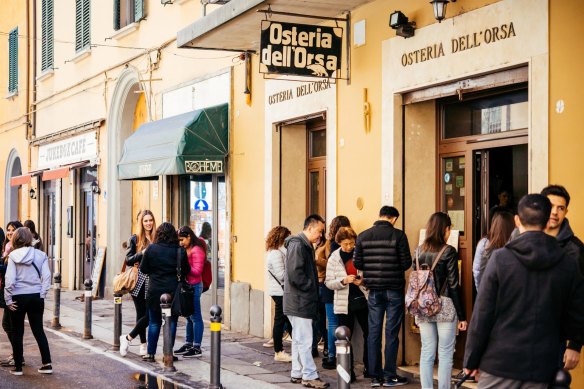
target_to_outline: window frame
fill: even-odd
[[[54,67],[54,0],[42,0],[41,19],[41,72],[52,70]]]
[[[114,31],[118,31],[134,23],[137,23],[146,18],[145,5],[145,0],[114,0],[113,5],[113,27]],[[121,11],[122,1],[131,3],[127,4],[128,8],[133,10],[132,18],[126,24],[122,25],[121,15]]]
[[[78,53],[83,51],[91,47],[91,0],[76,0],[75,11],[75,52]]]

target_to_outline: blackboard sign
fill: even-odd
[[[91,276],[92,284],[92,294],[95,298],[99,292],[99,285],[105,259],[106,247],[100,246],[97,251],[96,255],[94,256],[94,260],[92,272]]]

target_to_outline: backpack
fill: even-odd
[[[210,287],[212,282],[212,266],[210,261],[206,259],[205,258],[204,263],[202,275],[203,289],[203,293],[207,291]]]
[[[429,318],[439,313],[442,307],[439,295],[436,290],[433,272],[442,255],[448,246],[446,245],[440,250],[429,270],[425,264],[423,269],[420,268],[418,257],[419,248],[415,251],[416,270],[412,271],[409,278],[408,287],[405,298],[405,303],[407,312],[414,316],[419,316]]]

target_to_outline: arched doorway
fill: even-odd
[[[11,186],[10,181],[11,178],[22,174],[21,160],[16,149],[12,149],[10,153],[7,161],[5,179],[5,190],[4,225],[13,220],[21,220],[21,190],[22,186]]]

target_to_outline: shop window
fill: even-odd
[[[41,25],[41,71],[52,69],[54,64],[54,11],[53,13],[54,5],[54,0],[42,0],[41,17],[42,20]]]
[[[76,0],[76,11],[75,48],[76,52],[82,51],[90,46],[90,11],[91,5],[90,0]]]
[[[139,21],[145,18],[145,11],[144,0],[114,0],[114,30],[118,30],[126,26]]]

